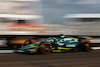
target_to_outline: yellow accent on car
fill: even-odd
[[[51,52],[61,52],[61,50],[54,50]]]
[[[91,38],[85,38],[88,39],[92,39],[94,37],[89,37]]]
[[[61,47],[57,47],[57,49],[73,49],[71,48],[67,48]]]
[[[52,46],[49,47],[52,48]]]
[[[77,40],[78,40],[78,38],[70,37],[71,38]]]

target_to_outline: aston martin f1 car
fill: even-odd
[[[51,37],[49,38],[45,41],[33,43],[32,42],[31,40],[27,40],[22,46],[20,49],[22,51],[26,53],[37,53],[38,52],[43,54],[46,55],[52,52],[61,52],[76,51],[82,51],[91,52],[92,51],[90,41],[91,38],[77,38],[61,35],[58,37]]]

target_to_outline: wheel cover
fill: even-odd
[[[50,54],[52,50],[51,45],[50,43],[46,42],[45,42],[41,44],[40,47],[40,52],[45,55],[49,54],[49,52]]]

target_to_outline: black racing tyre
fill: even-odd
[[[86,51],[87,52],[91,52],[92,51],[90,42],[83,42],[85,43],[81,43],[81,46],[82,50]]]
[[[52,51],[52,45],[50,43],[46,42],[45,42],[41,44],[40,47],[40,52],[45,55],[50,54]]]
[[[25,47],[24,46],[34,43],[29,39],[25,41],[24,44],[23,43],[21,47]]]

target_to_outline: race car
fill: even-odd
[[[62,35],[59,36],[61,37],[51,37],[46,40],[47,41],[42,41],[34,43],[33,44],[31,40],[27,40],[22,46],[20,49],[22,51],[26,53],[37,53],[37,52],[41,53],[45,55],[50,54],[52,52],[60,52],[75,51],[82,51],[91,52],[92,51],[90,42],[91,41],[89,40],[93,38],[76,38]]]

